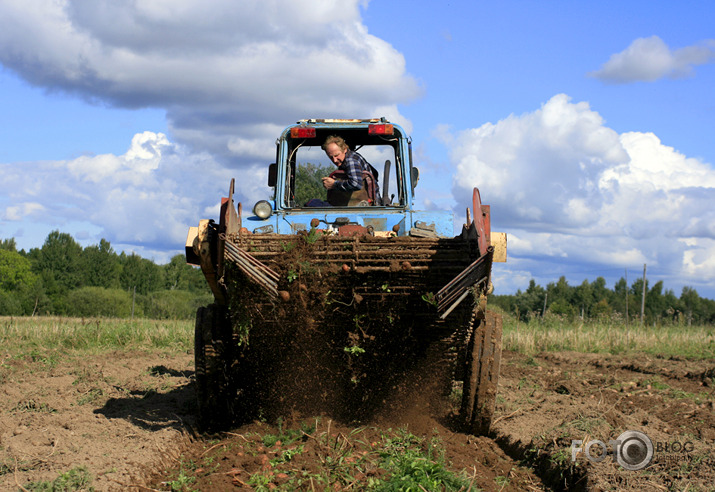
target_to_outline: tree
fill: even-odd
[[[669,291],[663,292],[664,284],[662,280],[660,280],[653,285],[648,291],[646,297],[646,313],[648,317],[648,321],[651,322],[661,319],[668,315],[669,311],[672,312],[676,304],[671,300],[677,300],[673,297],[669,296]]]
[[[79,317],[113,317],[128,318],[132,311],[132,297],[127,291],[116,289],[107,289],[100,287],[83,287],[70,292],[67,296],[67,315]],[[141,310],[137,310],[135,306],[135,316],[141,316]]]
[[[332,169],[323,167],[310,163],[298,163],[295,180],[295,203],[301,206],[308,201],[315,198],[326,201],[327,197],[327,193],[322,184],[322,177],[328,176]]]
[[[30,315],[37,311],[46,312],[49,308],[49,302],[39,277],[32,270],[32,264],[30,260],[17,252],[4,249],[0,249],[0,298],[0,314],[7,315]]]
[[[81,260],[82,248],[69,234],[52,231],[48,236],[39,252],[38,258],[35,267],[35,272],[41,276],[48,293],[51,297],[65,293],[82,285],[83,277]]]
[[[579,313],[583,313],[586,318],[591,314],[591,308],[594,303],[593,290],[591,284],[585,279],[579,286],[575,288],[573,295],[574,304]]]
[[[15,252],[17,251],[16,242],[14,238],[8,238],[10,239],[5,239],[1,241],[0,242],[0,250],[10,251]]]
[[[686,317],[688,324],[699,319],[701,300],[695,288],[687,287],[683,287],[679,301],[680,309]]]
[[[119,256],[119,262],[121,266],[120,279],[120,284],[123,289],[128,290],[136,288],[137,293],[145,295],[152,291],[161,290],[163,286],[161,268],[150,260],[142,258],[134,253],[127,255],[123,253]]]
[[[603,277],[599,277],[591,283],[591,289],[594,302],[597,303],[602,300],[606,300],[610,305],[610,302],[613,297],[613,292],[608,289],[606,285],[606,281]]]
[[[556,283],[549,283],[546,290],[531,280],[525,293],[520,290],[514,295],[493,295],[489,302],[500,307],[505,311],[518,315],[521,320],[528,321],[530,313],[541,312],[546,298],[548,299],[548,310],[553,313],[570,316],[579,314],[582,307],[589,318],[605,318],[617,313],[626,314],[626,296],[628,296],[629,318],[639,318],[644,279],[638,277],[629,288],[624,278],[619,279],[612,290],[607,289],[605,278],[599,277],[590,284],[586,281],[575,288],[569,286],[563,275]],[[658,281],[646,293],[646,317],[649,324],[663,319],[675,321],[686,319],[690,323],[715,323],[715,300],[701,298],[692,287],[684,287],[679,300],[671,290],[664,289],[663,281]]]
[[[612,311],[606,298],[602,298],[593,306],[590,313],[590,317],[595,318],[607,318],[611,315]]]
[[[186,263],[186,257],[182,254],[173,256],[169,263],[163,266],[164,280],[164,288],[168,290],[184,290],[192,292],[199,292],[203,293],[210,292],[204,276],[200,269]]]
[[[15,291],[22,285],[32,286],[36,283],[38,279],[36,274],[32,272],[32,266],[30,261],[15,251],[0,248],[0,290],[9,291]]]
[[[529,286],[525,292],[518,291],[515,297],[515,308],[519,316],[523,320],[527,320],[530,314],[542,312],[546,294],[545,290],[541,286],[537,285],[534,279],[530,279]]]
[[[84,285],[108,288],[119,288],[120,284],[119,279],[121,268],[118,257],[108,241],[101,239],[99,245],[88,246],[83,250],[81,263],[84,274]]]
[[[213,295],[207,292],[198,294],[184,290],[167,290],[153,292],[146,296],[142,296],[144,314],[153,319],[190,319],[194,317],[199,306],[210,304],[213,299]]]

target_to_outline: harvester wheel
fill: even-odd
[[[197,311],[194,345],[195,353],[195,369],[196,391],[198,410],[198,425],[201,430],[217,430],[225,427],[231,423],[233,415],[233,405],[235,398],[234,382],[231,373],[231,328],[225,307],[214,304],[205,307],[200,307]]]
[[[495,407],[500,366],[502,333],[502,320],[501,315],[488,310],[483,317],[474,316],[473,322],[473,329],[468,343],[462,400],[461,415],[467,432],[476,435],[488,434],[490,428]]]

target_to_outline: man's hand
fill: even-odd
[[[328,177],[323,177],[322,179],[322,183],[326,190],[332,189],[336,181],[335,179]]]

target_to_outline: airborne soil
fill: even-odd
[[[296,428],[307,421],[312,429],[303,433],[301,453],[291,463],[292,469],[315,470],[321,466],[321,445],[345,446],[369,445],[400,429],[426,441],[437,438],[444,451],[444,459],[449,471],[463,475],[475,490],[711,490],[715,481],[715,362],[663,359],[642,355],[624,356],[557,352],[528,356],[504,352],[495,421],[490,437],[462,434],[447,414],[433,418],[418,411],[408,411],[356,427],[331,420],[330,416],[289,416],[283,426]],[[55,480],[59,475],[82,466],[86,469],[95,490],[170,490],[179,486],[172,471],[181,469],[192,490],[251,490],[247,483],[252,474],[261,470],[269,481],[264,488],[286,488],[291,474],[269,470],[289,450],[279,442],[269,446],[257,436],[283,432],[275,423],[255,422],[219,435],[199,435],[195,429],[193,353],[165,355],[142,352],[117,352],[55,361],[44,359],[3,359],[0,370],[0,490],[31,490],[37,482]],[[654,451],[650,464],[640,471],[625,470],[609,455],[599,462],[590,461],[580,452],[572,462],[572,440],[602,441],[611,452],[609,442],[628,430],[641,431],[651,439]],[[352,477],[347,485],[327,484],[321,488],[361,490],[371,474],[379,478],[379,468]],[[211,468],[200,464],[211,454]],[[596,445],[591,454],[599,459]],[[322,487],[313,483],[305,489]],[[201,465],[188,468],[186,462]],[[419,393],[410,397],[419,402]]]

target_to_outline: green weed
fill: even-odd
[[[501,490],[508,485],[510,481],[508,477],[502,476],[498,476],[494,478],[494,480],[496,484],[499,488],[499,490]]]
[[[186,492],[195,490],[190,487],[196,480],[195,477],[187,475],[182,471],[175,480],[165,482],[170,488],[171,492]]]
[[[430,292],[426,292],[428,293],[422,294],[421,299],[428,304],[436,308],[437,306],[437,301],[434,293]]]
[[[466,490],[469,485],[466,480],[457,476],[446,469],[443,455],[439,453],[435,441],[429,442],[425,451],[423,447],[424,441],[406,431],[402,430],[394,437],[386,438],[380,456],[382,460],[382,466],[389,472],[390,477],[375,487],[380,490]]]
[[[269,461],[272,466],[274,466],[291,461],[293,458],[295,456],[302,453],[304,449],[303,444],[293,449],[289,449],[282,452],[281,455]]]
[[[95,489],[91,484],[93,480],[87,469],[83,466],[79,466],[59,475],[55,480],[51,481],[33,482],[24,486],[25,490],[36,492],[60,492],[83,491],[94,491]]]
[[[296,246],[296,242],[292,241],[290,242],[281,242],[281,246],[284,252],[289,252],[293,250]]]
[[[55,413],[58,411],[47,404],[41,402],[37,403],[34,399],[30,399],[19,403],[10,411],[14,412],[27,412],[50,413]]]
[[[104,394],[102,390],[98,388],[93,388],[79,397],[77,401],[77,405],[80,406],[88,404],[94,403],[101,399]]]
[[[351,346],[347,347],[344,347],[344,351],[349,354],[353,356],[356,356],[365,353],[365,349],[362,348],[358,346]]]
[[[665,390],[670,389],[670,386],[655,378],[651,378],[653,379],[648,379],[643,382],[639,385],[644,387],[650,385],[652,389],[661,390]]]
[[[263,444],[267,447],[271,447],[280,441],[284,446],[289,445],[304,437],[304,435],[310,434],[314,431],[315,427],[309,425],[304,423],[301,424],[299,429],[283,429],[283,422],[282,418],[279,418],[276,423],[278,430],[278,434],[264,434],[262,438]]]

